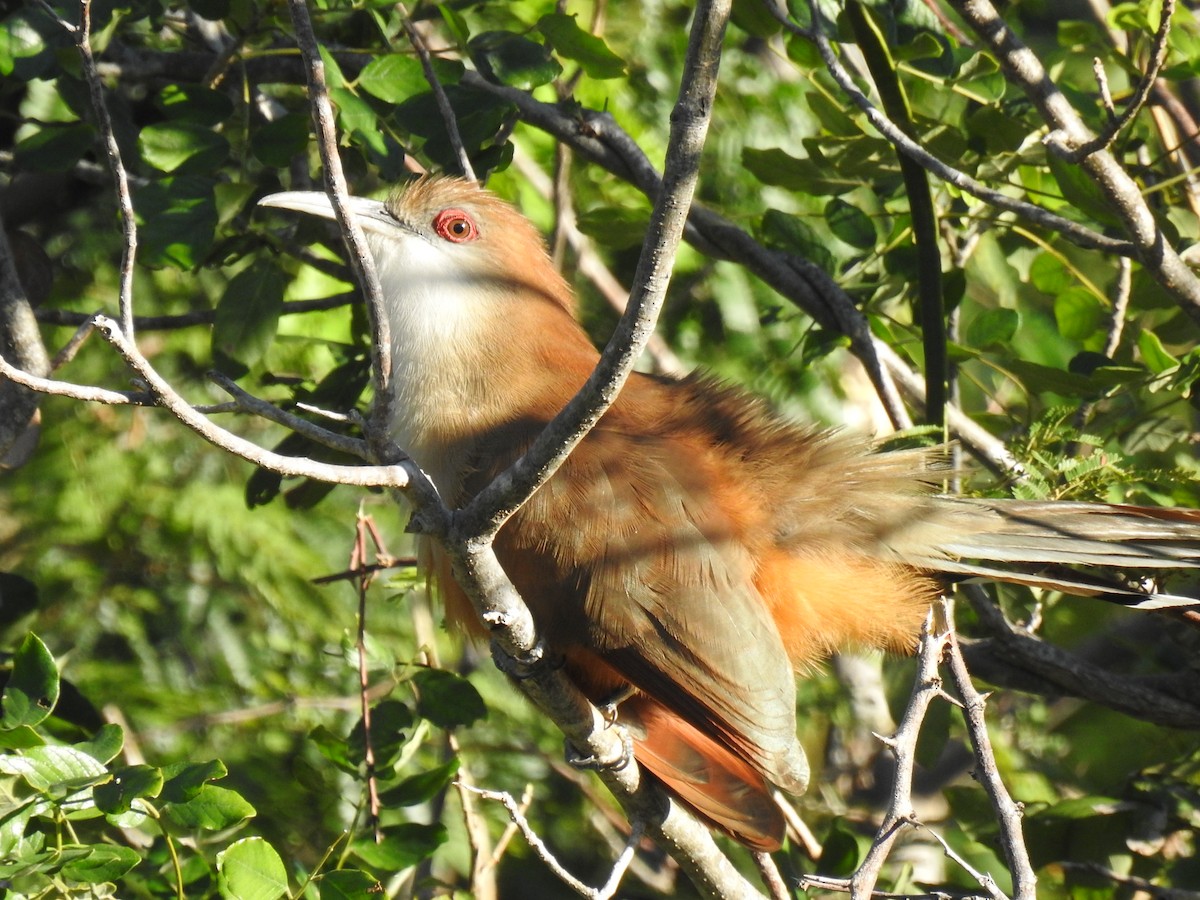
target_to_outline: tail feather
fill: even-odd
[[[920,545],[897,548],[908,563],[947,574],[1010,582],[1100,598],[1138,609],[1200,609],[1200,599],[1160,591],[1146,578],[1133,583],[1093,572],[1096,567],[1110,572],[1200,568],[1200,510],[1159,509],[1127,505],[938,497],[934,498],[938,528],[924,530]]]

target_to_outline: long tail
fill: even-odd
[[[1046,588],[1084,596],[1094,596],[1136,609],[1200,611],[1200,599],[1162,591],[1151,577],[1130,577],[1131,572],[1146,576],[1159,569],[1200,569],[1200,510],[1155,508],[1091,503],[964,499],[945,496],[932,498],[937,526],[922,539],[894,549],[910,564],[956,576],[975,577]]]

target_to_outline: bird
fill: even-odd
[[[931,605],[951,579],[984,578],[1045,587],[1145,608],[1197,607],[1194,600],[1098,574],[1097,566],[1144,571],[1200,566],[1200,511],[1081,502],[967,498],[938,492],[948,472],[939,449],[877,450],[868,438],[786,419],[750,393],[699,373],[680,378],[634,373],[603,417],[552,476],[500,529],[493,548],[527,605],[546,647],[590,701],[612,705],[640,764],[705,822],[756,852],[779,849],[786,831],[774,792],[803,793],[811,773],[797,734],[796,679],[843,647],[912,653]],[[376,265],[391,333],[392,438],[429,477],[451,508],[463,506],[520,456],[591,375],[600,355],[577,319],[573,291],[548,256],[541,233],[519,210],[475,182],[447,176],[422,176],[383,199],[348,198]],[[488,636],[436,544],[422,552],[423,566],[443,599],[448,623],[477,638]],[[333,219],[333,207],[325,193],[293,190],[264,197],[261,205]]]

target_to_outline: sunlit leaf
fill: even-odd
[[[36,635],[29,633],[13,656],[12,669],[0,699],[0,728],[9,729],[37,725],[49,716],[58,700],[59,692],[59,676],[53,657],[42,641]]]
[[[228,152],[228,143],[222,135],[203,125],[183,120],[176,120],[144,127],[139,136],[139,147],[142,157],[147,163],[164,172],[172,173],[186,166],[194,172],[213,168],[221,162]]]
[[[229,900],[276,900],[288,892],[287,872],[283,862],[276,850],[266,841],[259,837],[250,837],[235,842],[217,855],[220,894]]]
[[[539,19],[536,27],[542,33],[558,55],[579,63],[589,77],[600,79],[616,78],[625,74],[625,63],[601,39],[579,27],[576,16],[559,13],[550,13]]]

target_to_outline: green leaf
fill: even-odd
[[[184,803],[196,797],[207,782],[221,779],[227,775],[227,769],[221,760],[211,760],[200,763],[177,763],[163,767],[164,783],[160,796],[163,802]]]
[[[378,900],[382,892],[382,887],[376,878],[358,869],[341,869],[317,876],[314,880],[320,892],[321,900]]]
[[[388,103],[399,104],[413,95],[428,89],[423,69],[420,61],[409,55],[397,54],[386,54],[375,58],[360,73],[357,83],[358,87],[375,97]]]
[[[960,69],[956,83],[959,88],[968,93],[975,102],[987,104],[995,103],[1003,97],[1006,89],[1006,81],[995,60],[988,54],[981,52],[971,57]]]
[[[774,209],[770,209],[764,214],[760,228],[760,234],[766,246],[804,257],[828,272],[833,269],[833,258],[826,244],[811,226],[801,218]]]
[[[177,828],[185,831],[198,830],[216,831],[228,828],[256,815],[254,807],[234,790],[205,783],[193,798],[185,802],[164,804],[162,810],[163,818]]]
[[[303,153],[307,147],[310,137],[311,121],[307,115],[290,114],[252,130],[250,141],[251,150],[256,157],[267,166],[281,168],[288,166],[296,155]]]
[[[357,758],[352,754],[348,741],[335,734],[323,725],[317,725],[309,732],[308,737],[323,756],[342,770],[351,775],[358,777],[361,760],[361,756]]]
[[[1054,153],[1048,153],[1047,157],[1050,171],[1058,185],[1063,197],[1074,207],[1085,215],[1105,225],[1118,226],[1120,223],[1109,202],[1092,179],[1078,166],[1067,162]]]
[[[464,46],[468,43],[470,36],[469,29],[465,19],[448,4],[438,4],[438,9],[444,22],[458,44]]]
[[[26,12],[10,13],[0,24],[0,75],[8,76],[12,74],[17,60],[35,58],[48,49],[45,39],[28,19],[35,12],[30,6]]]
[[[382,871],[399,872],[420,862],[432,854],[447,838],[446,828],[440,824],[425,825],[413,823],[407,823],[385,829],[383,842],[377,843],[369,837],[354,841],[351,845],[351,851],[366,864]]]
[[[405,807],[427,802],[439,793],[453,780],[459,769],[459,762],[456,758],[451,760],[430,770],[408,777],[380,795],[380,803],[386,808]]]
[[[1115,3],[1108,12],[1106,17],[1109,26],[1116,31],[1141,31],[1148,34],[1154,31],[1143,4],[1134,2]]]
[[[822,845],[822,853],[817,868],[818,873],[834,876],[845,876],[851,874],[857,867],[862,854],[858,837],[842,818],[835,818]]]
[[[13,668],[0,699],[2,710],[0,717],[0,730],[37,725],[49,716],[58,700],[59,692],[59,675],[52,655],[36,634],[28,633],[13,657]]]
[[[939,58],[946,52],[946,46],[933,34],[927,31],[922,31],[916,35],[914,39],[901,45],[888,48],[897,61],[909,61]]]
[[[1046,251],[1041,251],[1035,257],[1029,268],[1029,280],[1038,290],[1052,296],[1073,286],[1077,286],[1077,280],[1058,257]]]
[[[1009,346],[1020,323],[1020,317],[1016,310],[1004,308],[995,308],[985,310],[975,316],[967,326],[965,334],[965,343],[975,349],[983,349]]]
[[[375,153],[386,155],[387,147],[380,129],[379,116],[370,104],[347,88],[330,88],[330,97],[337,109],[339,123],[343,129],[350,133],[359,141]]]
[[[782,26],[772,13],[771,8],[759,0],[733,0],[730,18],[732,24],[757,38],[768,38],[780,32]]]
[[[1068,398],[1085,398],[1095,394],[1096,388],[1092,380],[1084,376],[1071,373],[1062,369],[1015,358],[1005,361],[1005,368],[1021,382],[1027,390],[1037,393],[1046,392],[1056,393]]]
[[[641,245],[649,222],[650,211],[648,207],[640,206],[627,207],[617,206],[606,206],[582,212],[578,215],[577,224],[582,232],[605,246],[620,249],[625,249]]]
[[[579,27],[575,15],[553,13],[542,16],[536,27],[542,33],[558,55],[579,63],[589,77],[597,79],[619,78],[625,74],[625,62],[610,49],[602,39]]]
[[[561,66],[550,54],[546,47],[520,35],[504,31],[489,31],[477,35],[468,42],[468,50],[475,65],[483,75],[494,82],[527,91],[552,81],[562,72]]]
[[[810,108],[829,134],[836,137],[862,137],[862,130],[846,112],[844,107],[818,91],[811,91],[804,95]]]
[[[417,713],[434,724],[444,728],[467,726],[485,717],[487,713],[486,705],[476,689],[467,679],[452,672],[436,669],[420,669],[413,675],[413,682],[418,691]]]
[[[764,149],[745,148],[742,153],[742,164],[761,183],[816,196],[836,195],[843,194],[862,186],[862,181],[845,178],[830,178],[828,167],[822,167],[812,160],[793,157],[778,148]]]
[[[140,863],[141,855],[133,848],[104,844],[90,846],[88,853],[81,857],[72,859],[65,864],[60,871],[63,876],[72,881],[98,885],[107,882],[112,882],[120,878]]]
[[[147,765],[137,765],[113,769],[111,781],[93,787],[93,797],[97,807],[106,814],[118,814],[129,810],[136,799],[157,797],[161,791],[164,781],[162,769]]]
[[[0,730],[0,750],[22,750],[45,745],[46,741],[32,726],[20,726],[16,728]]]
[[[22,756],[0,756],[0,771],[21,777],[34,789],[42,793],[49,793],[61,797],[77,793],[108,777],[108,770],[92,757],[71,747],[55,745],[45,745],[28,749]]]
[[[1097,332],[1101,325],[1105,312],[1104,306],[1092,292],[1080,286],[1074,286],[1060,293],[1056,298],[1054,304],[1055,317],[1060,334],[1067,339],[1076,340],[1085,340]]]
[[[1131,809],[1129,804],[1117,799],[1100,796],[1087,796],[1065,800],[1039,810],[1031,817],[1037,818],[1090,819],[1096,816],[1111,815]]]
[[[121,727],[113,723],[107,723],[99,729],[91,740],[87,741],[77,742],[74,746],[79,750],[90,755],[99,762],[106,764],[112,761],[120,751],[124,744],[124,733]]]
[[[200,126],[212,127],[222,123],[234,113],[233,103],[225,93],[198,84],[181,84],[171,83],[162,89],[158,98],[158,105],[173,119],[190,122]]]
[[[231,280],[216,308],[211,340],[214,364],[229,374],[239,377],[262,359],[274,340],[283,305],[283,298],[287,283],[281,271],[269,261],[258,260]]]
[[[200,263],[211,247],[217,222],[217,213],[212,181],[194,174],[158,180],[135,191],[135,206],[139,228],[139,260],[149,267],[170,265],[183,269],[191,269]]]
[[[283,862],[276,850],[266,841],[260,837],[250,837],[235,842],[217,855],[217,865],[219,876],[218,886],[222,897],[232,900],[275,900],[288,892],[287,872]]]
[[[229,147],[224,136],[203,125],[183,120],[149,125],[142,129],[138,140],[139,150],[144,161],[163,172],[172,173],[186,166],[193,171],[205,171],[214,169],[227,158]]]
[[[390,765],[406,740],[406,729],[410,728],[415,720],[413,714],[406,704],[396,699],[385,699],[371,709],[371,725],[372,747],[376,765],[380,767]],[[350,733],[348,747],[352,757],[357,760],[365,760],[365,747],[363,722],[360,718]]]
[[[1158,336],[1153,332],[1147,329],[1142,331],[1138,337],[1137,343],[1142,360],[1150,371],[1157,375],[1175,368],[1179,365],[1179,360],[1167,351]]]
[[[869,249],[874,247],[877,239],[876,230],[872,219],[858,207],[851,204],[840,198],[832,198],[826,205],[824,212],[825,219],[834,235],[846,243],[859,249]]]
[[[72,123],[66,124],[48,123],[21,140],[14,148],[14,162],[19,169],[44,172],[66,171],[75,165],[94,145],[95,131],[91,126],[83,123]]]
[[[344,88],[346,80],[340,66],[332,55],[324,45],[319,45],[318,50],[325,72],[326,83],[330,90]]]

